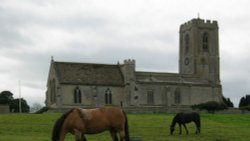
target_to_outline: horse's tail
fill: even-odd
[[[123,113],[123,114],[125,118],[125,141],[130,141],[129,132],[128,125],[128,121],[127,116],[124,110]]]
[[[64,122],[64,121],[69,114],[74,110],[72,108],[71,110],[65,113],[55,122],[52,132],[52,139],[51,137],[52,141],[58,141],[60,137],[60,134],[62,126]]]

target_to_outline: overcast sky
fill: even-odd
[[[51,56],[53,56],[55,61],[66,61],[95,63],[116,64],[118,61],[123,62],[124,59],[136,59],[136,69],[142,71],[146,71],[169,72],[178,73],[179,30],[179,26],[183,23],[197,17],[199,12],[200,18],[204,19],[217,20],[219,25],[219,36],[220,56],[221,78],[224,96],[230,98],[234,103],[236,107],[241,97],[250,93],[250,79],[249,75],[250,69],[250,9],[250,0],[244,0],[147,0],[39,0],[0,0],[0,60],[1,64],[0,71],[0,91],[8,90],[12,92],[15,98],[19,97],[18,81],[21,80],[21,96],[27,100],[30,107],[35,103],[44,104],[47,79]]]

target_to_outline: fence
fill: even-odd
[[[9,105],[4,105],[0,104],[0,113],[9,113]]]

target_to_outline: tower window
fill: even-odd
[[[81,89],[80,91],[79,87],[76,87],[74,91],[74,103],[78,104],[81,103]]]
[[[204,52],[208,52],[209,44],[209,39],[208,34],[206,31],[203,35],[202,40],[202,48]]]
[[[189,44],[190,40],[189,35],[187,33],[185,36],[185,53],[186,55],[189,51],[189,46],[190,42]]]

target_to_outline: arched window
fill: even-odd
[[[112,93],[110,89],[108,88],[105,92],[105,104],[112,104]]]
[[[205,58],[201,58],[201,63],[204,68],[207,63]]]
[[[202,40],[202,48],[204,52],[208,52],[209,50],[209,37],[207,32],[206,31],[203,35]]]
[[[56,101],[56,86],[55,79],[54,79],[50,81],[50,99],[51,103],[55,103]]]
[[[189,51],[190,46],[189,48],[190,45],[190,39],[188,34],[186,34],[185,37],[184,41],[185,39],[185,53],[187,54]]]
[[[174,95],[175,100],[175,104],[180,104],[181,102],[181,93],[180,88],[176,88]]]
[[[148,90],[147,93],[147,103],[150,104],[154,104],[154,91],[152,90]]]
[[[74,91],[74,103],[78,104],[81,103],[81,91],[78,86],[77,86]]]

